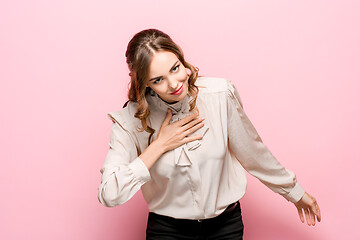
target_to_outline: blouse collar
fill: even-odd
[[[158,108],[166,112],[167,112],[168,109],[171,109],[172,113],[173,116],[179,114],[183,115],[189,113],[190,108],[189,103],[193,98],[191,96],[188,91],[186,95],[182,100],[171,104],[166,102],[162,99],[159,96],[155,91],[150,88],[149,94],[147,96],[147,100],[149,100]]]

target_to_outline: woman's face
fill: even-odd
[[[169,51],[158,51],[154,53],[154,54],[150,64],[149,74],[149,78],[147,80],[146,86],[154,90],[159,96],[163,100],[168,103],[174,103],[181,100],[186,96],[188,89],[188,79],[189,77],[184,66],[180,61],[175,54]]]

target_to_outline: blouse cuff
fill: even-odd
[[[144,162],[138,157],[128,165],[130,166],[129,167],[132,171],[135,176],[135,178],[139,183],[143,184],[152,179],[149,171]]]
[[[292,190],[286,195],[284,195],[284,198],[293,203],[295,203],[299,201],[303,196],[305,194],[305,190],[302,187],[297,181],[296,184]]]

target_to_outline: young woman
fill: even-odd
[[[265,145],[244,111],[238,91],[230,80],[219,78],[198,76],[198,68],[185,61],[181,48],[165,33],[156,29],[148,29],[135,34],[129,43],[126,53],[127,62],[130,72],[131,82],[127,102],[121,110],[108,113],[109,118],[113,121],[109,143],[110,147],[101,171],[102,179],[98,196],[99,201],[106,207],[112,207],[126,203],[140,188],[149,208],[146,239],[242,239],[244,230],[239,199],[245,194],[246,184],[245,169],[273,191],[280,194],[288,201],[293,202],[303,223],[305,214],[308,225],[315,225],[316,219],[320,222],[320,210],[315,198],[306,192],[297,181],[295,174],[281,165]]]

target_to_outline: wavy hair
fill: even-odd
[[[150,140],[156,130],[147,125],[147,118],[150,113],[147,100],[146,102],[145,95],[149,93],[150,88],[145,86],[149,73],[149,69],[153,54],[155,52],[162,50],[169,51],[175,54],[182,64],[191,71],[188,81],[188,92],[193,98],[189,103],[190,111],[194,109],[196,105],[196,101],[199,89],[195,84],[195,82],[198,77],[198,68],[185,61],[182,49],[165,33],[157,29],[149,29],[143,30],[135,34],[128,44],[127,49],[125,54],[126,58],[126,62],[130,71],[129,75],[131,79],[128,94],[128,101],[124,104],[124,108],[129,101],[138,102],[138,107],[134,117],[140,119],[142,125],[142,129],[136,129],[139,131],[145,131],[151,134],[150,135],[148,141],[148,145],[150,145]]]

